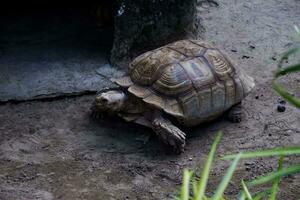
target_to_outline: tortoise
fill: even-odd
[[[229,120],[233,122],[240,122],[242,117],[241,106],[242,99],[247,96],[255,84],[253,78],[247,75],[225,55],[222,51],[208,43],[200,40],[180,40],[145,53],[137,57],[130,63],[128,76],[110,79],[117,84],[119,88],[102,91],[97,95],[92,108],[94,113],[105,113],[116,114],[127,121],[134,122],[151,128],[160,139],[164,143],[169,146],[176,152],[180,153],[184,150],[186,134],[176,125],[191,127],[215,119],[226,112]]]

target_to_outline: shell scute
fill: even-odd
[[[113,78],[109,79],[113,82],[114,82],[119,85],[125,88],[127,88],[131,86],[132,84],[133,86],[133,83],[130,77],[128,76],[123,76],[125,77],[115,78]]]
[[[200,104],[197,91],[193,90],[191,90],[186,94],[179,97],[179,100],[182,107],[183,112],[185,116],[189,116],[191,118],[195,118],[199,117]]]
[[[152,91],[148,88],[143,87],[136,84],[133,85],[128,88],[128,90],[129,92],[140,98],[145,98],[151,95],[152,93]]]
[[[187,60],[180,62],[180,64],[189,78],[192,82],[194,87],[194,89],[199,90],[204,86],[209,84],[213,84],[215,81],[214,75],[213,74],[211,70],[203,60],[202,58],[192,58],[194,59]]]
[[[206,54],[205,52],[205,57],[208,61],[210,66],[212,67],[212,69],[220,80],[225,80],[229,78],[227,77],[232,77],[235,71],[231,63],[220,51],[216,50],[207,50]]]
[[[170,64],[177,63],[179,59],[180,60],[184,59],[186,57],[180,53],[163,47],[149,52],[147,52],[139,56],[130,64],[129,73],[134,83],[135,82],[144,85],[151,85],[157,78],[161,73],[163,66],[167,66]]]
[[[185,57],[189,58],[193,57],[197,57],[201,56],[205,53],[206,49],[206,47],[205,46],[201,46],[195,42],[194,42],[191,40],[181,40],[167,45],[167,48],[171,49],[171,50],[179,52],[185,56]]]
[[[161,74],[161,75],[157,80],[157,81],[153,83],[152,87],[159,93],[169,96],[176,96],[188,90],[192,89],[192,82],[184,71],[184,69],[178,64],[174,65],[171,65],[165,68],[165,69]]]

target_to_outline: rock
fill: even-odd
[[[279,104],[284,105],[286,104],[286,101],[284,100],[279,100]]]
[[[279,104],[277,107],[277,111],[280,112],[284,112],[286,109],[287,108],[283,105]]]
[[[141,53],[158,47],[173,41],[186,38],[192,38],[196,36],[195,30],[199,29],[199,19],[197,22],[196,13],[196,0],[155,0],[151,1],[137,0],[117,0],[117,10],[115,20],[115,29],[113,46],[111,52],[111,63],[118,66],[127,67],[130,60],[134,57]]]

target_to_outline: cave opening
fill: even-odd
[[[114,36],[114,1],[100,1],[96,3],[91,1],[68,2],[66,1],[11,1],[1,4],[0,11],[0,81],[2,86],[0,90],[1,97],[0,100],[16,99],[28,96],[37,95],[49,94],[57,92],[64,93],[71,93],[76,86],[78,77],[87,82],[85,88],[91,88],[90,84],[88,79],[97,67],[109,62],[110,52],[112,47]],[[36,94],[30,94],[34,88]]]

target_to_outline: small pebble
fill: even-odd
[[[286,104],[286,101],[285,100],[281,100],[280,99],[279,104],[284,105]]]
[[[192,161],[194,159],[191,157],[190,156],[189,161]]]
[[[283,105],[278,105],[277,107],[277,111],[280,112],[284,112],[286,109],[287,108]]]
[[[251,167],[246,167],[245,169],[246,171],[250,171],[251,169]]]
[[[242,59],[249,59],[251,57],[249,56],[244,55],[243,54]]]
[[[255,95],[255,99],[259,99],[259,98],[258,94],[256,97]]]

